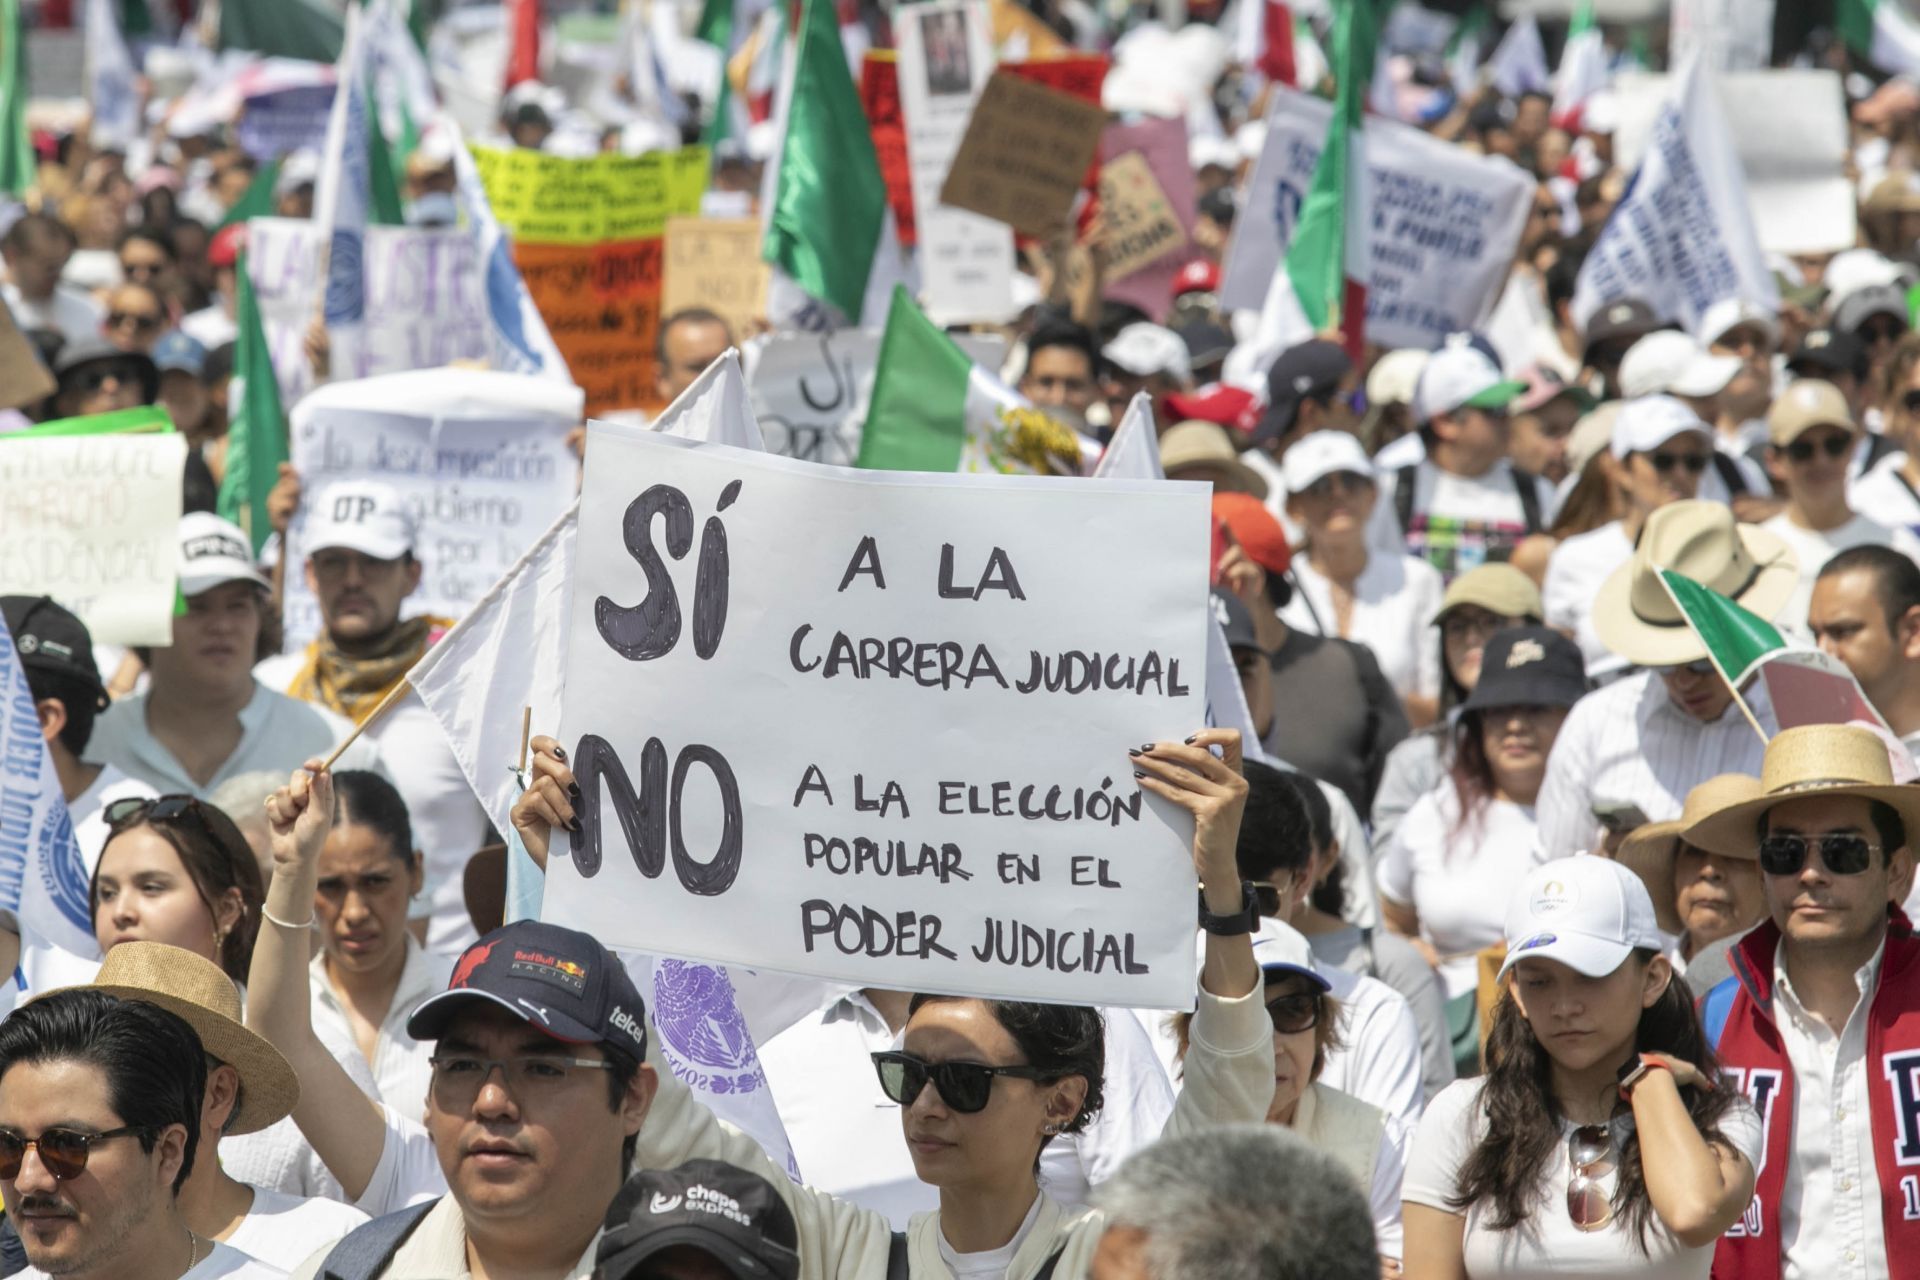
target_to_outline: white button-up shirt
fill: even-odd
[[[406,1117],[423,1118],[432,1071],[429,1060],[435,1048],[435,1041],[414,1041],[405,1031],[407,1019],[430,996],[445,990],[454,964],[453,958],[425,951],[410,936],[405,939],[406,959],[389,1008],[378,1029],[373,1060],[365,1064],[371,1071],[378,1090],[376,1098]],[[327,977],[325,952],[313,957],[310,968],[310,1002],[312,1022],[327,1044],[358,1046],[348,1011]]]
[[[1792,1134],[1778,1219],[1782,1252],[1782,1280],[1876,1280],[1891,1275],[1882,1218],[1881,1191],[1871,1130],[1866,1061],[1867,1022],[1884,954],[1884,943],[1854,976],[1861,996],[1839,1035],[1804,1009],[1793,988],[1778,950],[1775,957],[1773,1014],[1794,1074]]]
[[[1576,855],[1599,844],[1599,827],[1591,809],[1597,800],[1637,804],[1650,822],[1677,819],[1687,792],[1703,781],[1725,772],[1759,775],[1765,746],[1737,705],[1731,703],[1711,724],[1696,719],[1672,701],[1663,682],[1652,671],[1640,671],[1586,696],[1573,707],[1554,742],[1536,808],[1540,828],[1536,863]],[[1742,695],[1765,731],[1774,732],[1773,712],[1758,682]]]
[[[1566,538],[1553,549],[1546,566],[1542,595],[1546,623],[1570,632],[1581,650],[1589,677],[1595,679],[1624,670],[1628,663],[1608,649],[1598,636],[1592,613],[1595,598],[1606,579],[1632,558],[1633,547],[1622,522],[1616,520],[1593,530]]]

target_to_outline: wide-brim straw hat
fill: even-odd
[[[1678,912],[1673,875],[1679,847],[1683,841],[1693,845],[1690,832],[1703,821],[1730,806],[1762,796],[1762,782],[1749,774],[1722,774],[1701,783],[1690,790],[1678,819],[1644,824],[1628,835],[1617,853],[1617,860],[1639,876],[1648,888],[1661,930],[1677,936],[1686,931]],[[1757,842],[1749,842],[1745,849],[1719,855],[1757,860]]]
[[[1686,664],[1707,657],[1706,646],[1681,614],[1658,575],[1662,568],[1687,577],[1769,621],[1788,602],[1798,583],[1797,555],[1781,538],[1755,525],[1736,522],[1728,505],[1688,499],[1661,507],[1649,515],[1631,559],[1606,579],[1594,600],[1593,615],[1597,634],[1610,651],[1642,667]]]
[[[1162,434],[1159,443],[1162,470],[1170,478],[1196,478],[1194,473],[1204,473],[1213,480],[1217,491],[1243,492],[1264,500],[1270,489],[1265,478],[1241,461],[1225,428],[1213,423],[1191,420],[1176,424]]]
[[[182,948],[150,941],[128,941],[109,949],[94,982],[83,988],[156,1005],[180,1017],[194,1029],[206,1054],[236,1069],[242,1086],[239,1106],[224,1134],[235,1136],[262,1131],[291,1113],[301,1096],[297,1076],[290,1064],[270,1043],[243,1025],[240,996],[232,980],[213,962]]]
[[[1898,814],[1911,840],[1920,830],[1920,786],[1895,784],[1886,741],[1872,730],[1852,725],[1820,724],[1787,729],[1775,736],[1766,748],[1760,780],[1761,794],[1750,800],[1727,806],[1686,831],[1688,843],[1725,856],[1757,856],[1760,822],[1766,811],[1784,802],[1815,796],[1854,796],[1887,804]]]

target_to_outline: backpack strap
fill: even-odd
[[[320,1280],[373,1280],[387,1269],[399,1249],[423,1219],[439,1202],[438,1198],[387,1214],[361,1225],[346,1235],[331,1249],[322,1263],[319,1273]]]
[[[1543,525],[1537,478],[1533,474],[1514,468],[1510,472],[1523,513],[1523,521],[1527,535],[1542,533]]]
[[[1716,472],[1729,492],[1729,499],[1746,495],[1749,487],[1735,460],[1714,447],[1709,454],[1709,458]]]
[[[1065,1250],[1064,1245],[1047,1258],[1042,1266],[1035,1274],[1033,1280],[1051,1280]]]
[[[1738,978],[1730,976],[1711,989],[1703,998],[1701,1004],[1701,1019],[1709,1044],[1717,1051],[1739,989]]]
[[[1395,473],[1395,512],[1403,539],[1409,533],[1412,521],[1418,468],[1418,464],[1409,464],[1398,469]]]
[[[1881,432],[1868,432],[1865,453],[1860,469],[1862,475],[1871,470],[1887,455],[1896,451],[1896,446]]]
[[[910,1267],[909,1261],[908,1238],[906,1232],[893,1232],[890,1237],[886,1269],[886,1280],[909,1280]]]

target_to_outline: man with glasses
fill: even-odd
[[[1823,566],[1837,553],[1859,545],[1889,546],[1920,561],[1920,540],[1907,528],[1891,529],[1848,505],[1847,470],[1861,434],[1843,394],[1831,383],[1816,379],[1797,379],[1778,397],[1768,416],[1768,469],[1786,492],[1787,507],[1761,525],[1791,546],[1800,561],[1800,585],[1780,616],[1782,623],[1794,633],[1806,635],[1813,585]]]
[[[202,1044],[186,1021],[157,1005],[84,989],[68,989],[33,1001],[0,1022],[0,1192],[30,1261],[22,1276],[89,1280],[272,1280],[285,1274],[188,1228],[178,1197],[198,1159],[211,1158],[201,1146],[202,1103],[208,1071]]]
[[[28,213],[15,221],[0,240],[0,259],[4,259],[7,276],[0,293],[20,330],[48,330],[59,334],[70,342],[99,334],[103,311],[85,292],[62,283],[61,276],[76,247],[75,233],[64,223],[45,213]]]
[[[1752,1207],[1718,1245],[1714,1274],[1801,1280],[1860,1280],[1906,1274],[1920,1240],[1920,1213],[1915,1213],[1915,1135],[1920,1135],[1920,946],[1906,917],[1894,908],[1915,876],[1908,834],[1920,821],[1920,789],[1894,785],[1886,748],[1874,733],[1854,726],[1812,725],[1783,731],[1765,750],[1761,797],[1720,811],[1690,831],[1688,840],[1714,853],[1759,857],[1770,917],[1735,946],[1731,977],[1705,995],[1701,1015],[1726,1073],[1752,1100],[1764,1125],[1765,1148]]]
[[[1779,538],[1757,526],[1738,523],[1724,504],[1677,500],[1648,515],[1629,560],[1605,579],[1596,592],[1592,614],[1598,639],[1628,664],[1641,668],[1577,702],[1557,735],[1537,803],[1539,834],[1536,864],[1609,846],[1641,822],[1677,819],[1688,790],[1721,773],[1758,774],[1763,743],[1708,660],[1706,648],[1667,593],[1658,571],[1667,568],[1724,595],[1766,620],[1779,613],[1799,582],[1795,556]],[[1772,731],[1772,709],[1755,689],[1745,696],[1764,733]]]
[[[125,283],[110,291],[107,298],[107,312],[103,333],[114,346],[120,350],[151,355],[155,344],[168,322],[164,302],[156,289],[142,283]]]
[[[117,250],[122,276],[127,282],[149,286],[164,298],[171,297],[180,284],[178,277],[178,252],[171,235],[164,228],[142,225],[128,228],[119,235]]]
[[[53,417],[60,418],[104,413],[152,404],[158,394],[159,372],[152,359],[141,351],[120,349],[96,333],[69,340],[61,349],[52,367],[58,385],[53,400]]]

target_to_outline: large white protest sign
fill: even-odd
[[[458,359],[486,360],[490,349],[485,282],[479,277],[472,239],[459,229],[369,226],[363,246],[367,305],[363,324],[332,329],[331,376],[336,382],[441,366]],[[317,238],[311,221],[262,217],[249,222],[249,267],[284,405],[296,404],[314,385],[304,345],[317,297]]]
[[[1812,69],[1783,69],[1713,74],[1710,84],[1745,179],[1748,207],[1762,251],[1794,255],[1834,252],[1856,243],[1856,195],[1846,174],[1850,146],[1845,90],[1838,72]],[[1637,74],[1621,77],[1615,86],[1621,116],[1614,138],[1616,160],[1628,173],[1639,167],[1646,156],[1661,114],[1677,84],[1670,76]]]
[[[1534,190],[1534,179],[1504,158],[1477,156],[1402,124],[1370,119],[1365,136],[1373,202],[1372,278],[1368,288],[1366,329],[1369,339],[1389,347],[1435,348],[1449,332],[1480,329],[1493,310],[1512,262]],[[1310,186],[1333,108],[1324,100],[1276,84],[1268,114],[1266,143],[1250,180],[1223,271],[1222,307],[1259,310],[1294,232],[1305,194]]]
[[[1710,306],[1725,299],[1740,298],[1772,311],[1779,309],[1778,291],[1755,234],[1742,168],[1708,77],[1696,61],[1680,76],[1653,129],[1648,148],[1629,185],[1581,266],[1571,310],[1579,328],[1604,305],[1629,298],[1644,301],[1658,315],[1692,329]]]
[[[124,645],[169,645],[178,577],[181,480],[188,447],[183,436],[170,432],[155,434],[101,434],[25,439],[0,443],[0,594],[49,595],[79,616],[96,641]]]
[[[423,564],[422,586],[405,602],[405,615],[433,614],[458,618],[507,571],[572,502],[578,466],[564,439],[581,420],[581,390],[525,376],[470,370],[423,370],[320,387],[297,406],[290,417],[290,460],[302,478],[303,504],[288,531],[288,565],[303,566],[308,555],[307,520],[332,484],[347,480],[379,480],[395,486],[417,520],[415,555]],[[297,567],[285,575],[285,626],[289,648],[307,643],[320,629],[318,604]]]
[[[568,856],[551,862],[543,911],[616,945],[898,989],[1167,1008],[1191,1006],[1194,875],[1181,811],[1136,789],[1127,749],[1192,732],[1205,716],[1205,566],[1209,520],[1204,487],[1162,483],[860,472],[592,426],[580,513],[566,687],[595,695],[568,698],[562,735],[584,799]]]
[[[917,5],[897,21],[898,79],[908,154],[925,310],[938,324],[1003,320],[1011,308],[1012,229],[1003,223],[940,203],[940,193],[976,102],[994,66],[987,12],[983,0],[939,0]]]
[[[785,333],[773,335],[754,347],[747,363],[751,405],[769,452],[808,461],[851,467],[857,457],[881,341],[881,331],[844,329],[828,333]],[[953,338],[976,364],[997,371],[1006,357],[1006,341],[993,335],[953,334]]]

